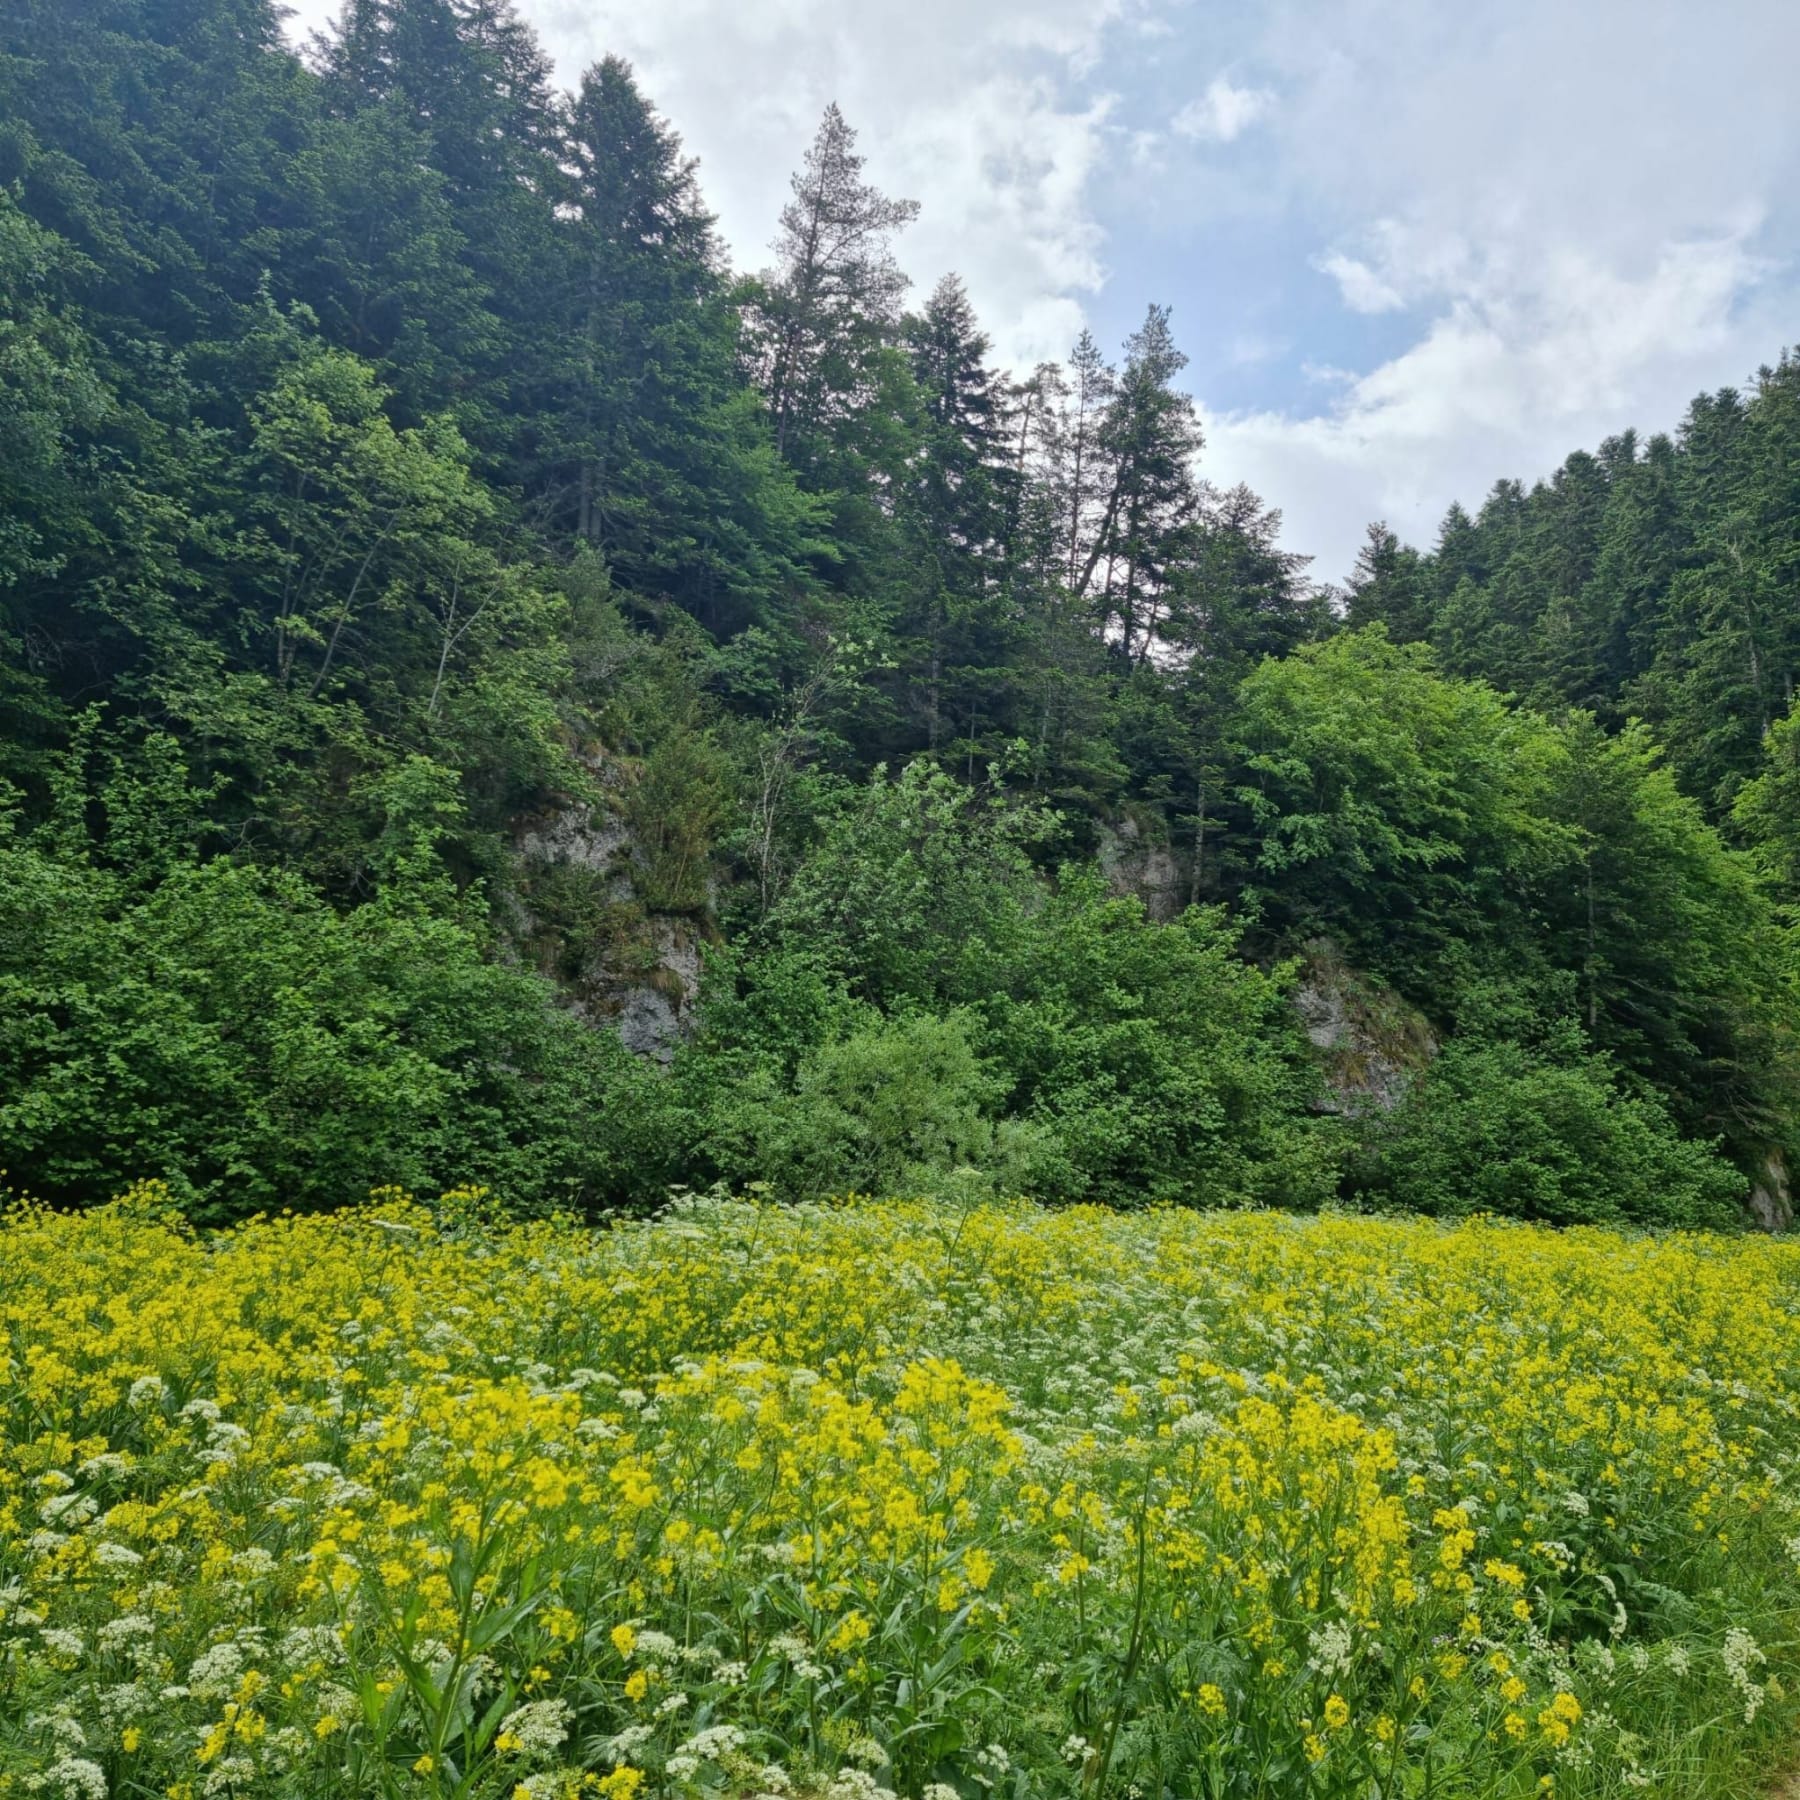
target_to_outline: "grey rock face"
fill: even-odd
[[[1789,1172],[1782,1154],[1778,1149],[1769,1151],[1753,1181],[1747,1206],[1752,1218],[1761,1229],[1772,1232],[1783,1232],[1794,1226],[1795,1214]]]
[[[572,864],[598,873],[611,874],[628,883],[632,846],[629,832],[621,819],[591,805],[577,802],[524,829],[518,840],[518,854],[524,862]]]
[[[646,979],[612,988],[611,995],[617,1006],[612,1018],[623,1044],[635,1053],[668,1063],[691,1030],[693,1005],[700,979],[700,943],[685,923],[662,918],[653,923],[656,965]]]
[[[1375,987],[1347,966],[1331,942],[1316,940],[1306,946],[1306,969],[1291,1001],[1319,1058],[1326,1086],[1320,1109],[1350,1117],[1394,1110],[1413,1079],[1437,1055],[1438,1042],[1422,1015],[1387,991]]]
[[[522,826],[516,837],[517,881],[508,911],[508,934],[516,952],[554,978],[573,1011],[599,1028],[614,1029],[629,1050],[666,1063],[692,1030],[706,920],[649,910],[639,899],[644,857],[627,824],[603,799],[573,801]],[[592,768],[602,791],[614,785],[607,765],[597,761]]]
[[[1119,896],[1134,896],[1141,900],[1149,917],[1161,923],[1174,919],[1184,910],[1188,898],[1181,859],[1169,846],[1147,840],[1135,820],[1128,817],[1103,831],[1099,848],[1099,861],[1111,892]]]

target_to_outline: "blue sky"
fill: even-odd
[[[1672,429],[1695,391],[1742,382],[1800,334],[1800,111],[1790,94],[1800,55],[1800,4],[1782,0],[1267,0],[521,0],[567,80],[604,51],[622,52],[701,161],[701,180],[739,265],[762,266],[788,180],[827,100],[842,105],[879,184],[923,203],[900,257],[922,293],[947,269],[963,274],[1002,357],[1020,366],[1064,352],[1083,323],[1117,346],[1152,299],[1170,303],[1208,433],[1203,472],[1221,484],[1246,479],[1284,513],[1289,546],[1314,555],[1320,578],[1341,580],[1372,517],[1426,543],[1451,500],[1475,504],[1496,477],[1547,475],[1564,454],[1621,428]],[[294,28],[320,24],[331,0],[302,0]]]

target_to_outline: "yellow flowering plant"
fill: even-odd
[[[472,1799],[727,1795],[863,1800],[1351,1797],[1742,1794],[1745,1766],[1791,1725],[1800,1546],[1793,1467],[1800,1450],[1800,1247],[1773,1241],[1274,1215],[690,1200],[655,1222],[501,1224],[471,1195],[427,1210],[397,1193],[335,1216],[265,1218],[205,1239],[179,1225],[151,1187],[78,1217],[17,1206],[0,1226],[0,1325],[8,1388],[0,1446],[0,1792]]]

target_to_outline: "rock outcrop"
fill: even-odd
[[[615,1030],[628,1049],[667,1063],[691,1029],[700,976],[702,945],[713,935],[708,915],[653,910],[642,898],[646,860],[621,812],[608,798],[617,786],[617,774],[606,762],[594,761],[597,798],[573,799],[554,811],[523,822],[515,837],[514,881],[505,912],[506,930],[516,955],[535,964],[561,988],[574,1012],[597,1026]]]
[[[1796,1220],[1790,1176],[1783,1153],[1778,1149],[1770,1149],[1753,1172],[1748,1208],[1752,1219],[1759,1228],[1771,1232],[1783,1232],[1792,1228]]]
[[[1183,859],[1170,847],[1147,837],[1137,821],[1128,816],[1102,829],[1097,857],[1111,892],[1119,896],[1134,896],[1141,900],[1148,916],[1159,923],[1175,919],[1188,904],[1188,885]]]
[[[1351,1118],[1395,1109],[1412,1081],[1437,1053],[1438,1042],[1424,1016],[1386,989],[1380,988],[1349,967],[1333,944],[1321,938],[1305,945],[1305,969],[1292,1001],[1320,1061],[1325,1089],[1319,1108]]]

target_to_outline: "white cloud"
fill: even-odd
[[[1795,270],[1772,261],[1768,246],[1792,240],[1800,125],[1784,90],[1800,44],[1800,10],[1777,0],[1727,0],[1703,18],[1676,0],[1601,0],[1581,9],[1553,0],[1443,7],[1434,0],[1277,0],[1249,54],[1279,82],[1283,100],[1266,205],[1324,238],[1310,259],[1351,315],[1418,314],[1413,335],[1313,402],[1212,414],[1208,463],[1216,478],[1249,480],[1283,508],[1292,546],[1316,553],[1321,576],[1341,580],[1372,517],[1428,544],[1450,500],[1476,505],[1498,476],[1546,476],[1567,453],[1626,427],[1671,429],[1695,391],[1741,380],[1778,350],[1794,318]],[[1313,341],[1337,364],[1369,331],[1319,317]]]
[[[1182,108],[1172,121],[1172,129],[1180,135],[1204,141],[1228,143],[1236,139],[1251,125],[1266,115],[1274,104],[1274,95],[1266,89],[1238,86],[1223,74],[1214,77],[1202,95]]]
[[[1338,282],[1344,304],[1355,313],[1374,314],[1400,309],[1405,303],[1403,295],[1374,271],[1368,264],[1337,251],[1316,260],[1315,266]]]
[[[1326,409],[1307,417],[1258,410],[1209,418],[1212,460],[1282,502],[1295,546],[1319,552],[1321,577],[1342,579],[1369,520],[1381,516],[1412,540],[1427,543],[1451,498],[1474,504],[1499,475],[1545,475],[1564,454],[1629,425],[1671,426],[1694,391],[1752,368],[1778,327],[1771,305],[1741,305],[1768,270],[1749,247],[1753,231],[1747,227],[1711,238],[1666,244],[1643,274],[1628,278],[1602,257],[1564,248],[1547,256],[1543,282],[1452,300],[1412,347],[1344,385]]]

